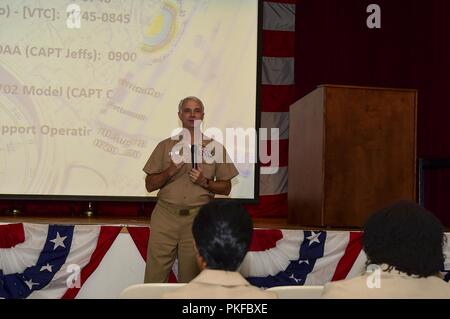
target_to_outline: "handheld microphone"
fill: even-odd
[[[191,145],[191,158],[192,168],[196,169],[198,168],[197,164],[196,151],[196,145],[192,144],[194,145]]]

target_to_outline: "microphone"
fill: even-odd
[[[197,164],[196,151],[196,145],[192,144],[194,145],[191,145],[191,158],[192,168],[196,169],[198,168]]]

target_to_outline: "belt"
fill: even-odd
[[[158,200],[157,204],[169,211],[180,216],[188,216],[190,215],[198,212],[200,208],[200,206],[191,208],[188,208],[177,206],[172,205],[164,202],[160,200]]]

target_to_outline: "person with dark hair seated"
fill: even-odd
[[[252,239],[253,225],[251,218],[243,206],[235,202],[212,202],[202,207],[193,222],[192,231],[194,239],[197,258],[201,273],[188,284],[172,292],[164,294],[162,298],[179,299],[229,299],[233,298],[244,299],[257,299],[278,298],[274,292],[268,292],[253,286],[237,271],[249,248]]]
[[[326,285],[322,297],[327,298],[450,298],[450,284],[441,279],[440,272],[443,268],[445,258],[443,254],[444,237],[443,226],[434,215],[414,202],[406,201],[400,201],[393,205],[382,209],[370,216],[364,227],[363,242],[363,248],[367,256],[367,271],[360,276],[347,280],[333,282]]]

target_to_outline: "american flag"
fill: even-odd
[[[364,272],[367,258],[362,248],[362,232],[344,231],[313,231],[291,230],[277,230],[265,231],[269,234],[264,235],[264,231],[257,230],[254,242],[261,242],[260,236],[269,236],[275,240],[272,244],[267,240],[262,241],[267,245],[260,245],[256,248],[253,246],[247,255],[240,269],[241,273],[254,285],[265,288],[277,286],[296,285],[325,285],[327,282],[352,278]],[[444,248],[444,253],[447,257],[442,268],[442,274],[447,282],[450,278],[450,247],[446,244]],[[450,238],[450,234],[446,233],[447,243]]]
[[[0,298],[48,298],[53,299],[62,298],[69,299],[76,298],[79,291],[95,271],[121,231],[123,226],[74,225],[76,226],[33,224],[26,223],[0,225]],[[361,232],[343,231],[318,231],[263,229],[255,229],[251,246],[239,270],[252,284],[264,288],[282,285],[323,285],[328,282],[357,276],[364,270],[366,257],[361,248]],[[148,227],[128,226],[127,236],[131,236],[134,246],[126,249],[136,249],[142,257],[142,262],[146,260],[147,243],[150,232]],[[450,250],[447,244],[443,250],[447,257],[442,269],[447,282],[450,278]],[[110,273],[113,278],[127,275],[122,273]],[[447,241],[450,240],[450,234],[446,233]],[[176,281],[176,276],[172,275],[172,281]],[[125,259],[116,262],[127,263]]]
[[[289,107],[295,100],[294,64],[295,48],[295,0],[277,0],[275,1],[263,1],[262,46],[262,56],[260,102],[261,118],[261,128],[267,128],[269,132],[271,128],[279,128],[279,160],[278,171],[274,174],[261,174],[259,182],[260,197],[258,205],[247,205],[246,208],[253,217],[287,217],[288,146]],[[270,135],[266,141],[261,141],[259,146],[263,150],[270,150]],[[270,162],[262,166],[271,166]]]
[[[123,227],[109,226],[90,226],[78,225],[74,226],[33,224],[24,223],[0,225],[0,298],[65,298],[69,299],[74,298],[85,281],[93,273]]]

